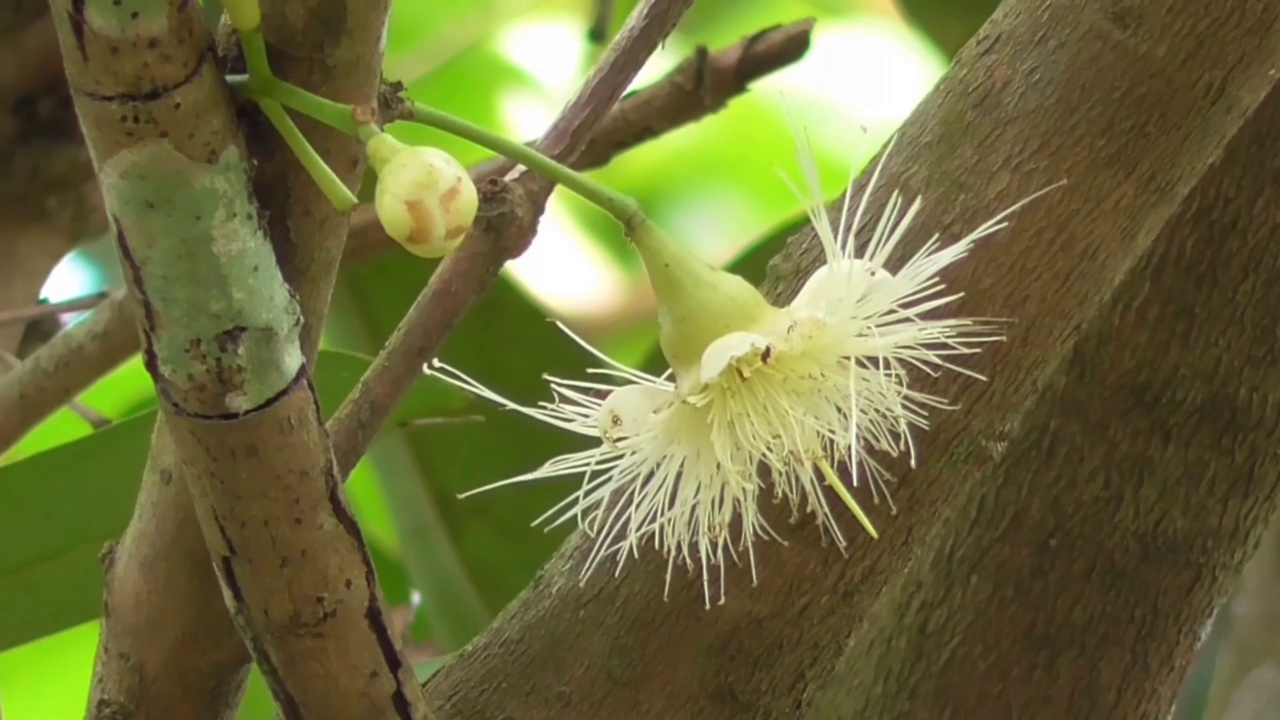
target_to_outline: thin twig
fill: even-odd
[[[12,447],[33,427],[82,392],[94,382],[138,351],[140,338],[134,322],[132,301],[119,291],[103,302],[83,321],[54,336],[51,340],[25,359],[21,367],[0,377],[0,454]]]
[[[511,183],[492,178],[481,188],[486,210],[459,252],[442,263],[361,381],[335,414],[329,426],[339,472],[344,476],[352,470],[380,428],[420,374],[422,365],[432,359],[449,333],[494,280],[507,260],[524,252],[536,232],[537,222],[554,185],[549,180],[525,171]],[[568,104],[538,144],[545,154],[561,162],[572,161],[587,144],[597,125],[613,107],[649,57],[674,28],[693,0],[648,0],[633,12],[625,28],[581,90]]]
[[[95,430],[104,429],[112,424],[111,419],[91,408],[78,399],[72,399],[67,404],[67,408],[79,416]],[[23,361],[15,355],[6,351],[0,350],[0,360],[5,366],[4,370],[0,371],[0,375],[18,369],[23,365]]]
[[[0,312],[0,325],[15,323],[23,323],[49,316],[89,310],[98,306],[110,296],[109,292],[105,291],[70,300],[53,303],[38,304],[33,306]]]
[[[106,416],[91,408],[78,399],[74,399],[68,403],[67,407],[93,428],[95,431],[104,429],[112,425],[113,421]]]
[[[543,154],[563,163],[573,161],[586,146],[594,130],[618,101],[652,54],[674,30],[680,18],[693,5],[693,0],[648,0],[633,12],[619,36],[611,45],[595,71],[548,129],[537,145]]]

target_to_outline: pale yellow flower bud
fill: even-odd
[[[377,216],[386,233],[413,254],[427,258],[437,258],[451,254],[466,236],[473,224],[478,208],[478,193],[466,168],[447,152],[436,148],[408,146],[383,132],[368,141],[367,148],[370,162],[378,176],[374,202]]]

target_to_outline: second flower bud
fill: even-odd
[[[452,254],[473,226],[478,206],[477,190],[466,168],[448,153],[437,148],[407,145],[384,133],[379,133],[366,143],[369,160],[378,177],[374,202],[377,216],[386,233],[413,254],[427,258],[437,258]]]

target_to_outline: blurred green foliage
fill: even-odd
[[[754,91],[711,118],[627,153],[595,176],[640,200],[656,220],[718,262],[731,262],[753,281],[762,278],[764,264],[801,217],[799,201],[776,174],[798,175],[787,108],[813,137],[826,195],[835,196],[854,168],[867,161],[944,68],[940,56],[903,27],[886,0],[701,0],[640,78],[651,83],[702,44],[721,48],[768,26],[812,16],[819,18],[811,59],[758,83]],[[457,493],[525,471],[584,442],[425,381],[378,438],[346,489],[366,535],[389,603],[402,607],[421,594],[413,638],[449,651],[460,646],[486,625],[526,584],[571,528],[533,529],[528,524],[575,487],[572,478],[457,499]],[[5,720],[55,720],[82,716],[97,636],[101,575],[95,556],[126,524],[145,458],[155,404],[149,379],[136,359],[115,371],[84,394],[83,402],[119,423],[98,433],[68,409],[46,421],[0,462],[0,699]],[[561,318],[623,362],[652,363],[655,331],[638,265],[611,220],[587,205],[560,192],[534,246],[465,320],[443,350],[443,359],[515,401],[548,400],[542,372],[579,378],[592,359],[546,319]],[[601,50],[585,41],[595,0],[460,0],[454,3],[396,0],[387,38],[387,76],[405,81],[414,97],[512,137],[536,136],[586,74]],[[426,282],[435,265],[397,253],[343,271],[317,379],[326,412],[335,408]],[[488,157],[486,151],[431,130],[400,125],[394,131],[404,139],[443,146],[468,164]],[[245,720],[273,718],[269,694],[255,675],[240,716]],[[613,27],[616,32],[635,2],[618,2]],[[864,36],[885,40],[859,55]]]

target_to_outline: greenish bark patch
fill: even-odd
[[[244,412],[263,405],[289,385],[303,364],[298,338],[301,321],[298,305],[282,276],[252,200],[247,162],[235,146],[228,147],[213,165],[195,161],[174,150],[166,141],[145,141],[103,162],[100,175],[109,212],[116,225],[121,251],[144,301],[150,350],[156,363],[157,381],[167,381],[173,400],[182,406],[184,392],[220,393],[227,412]]]

